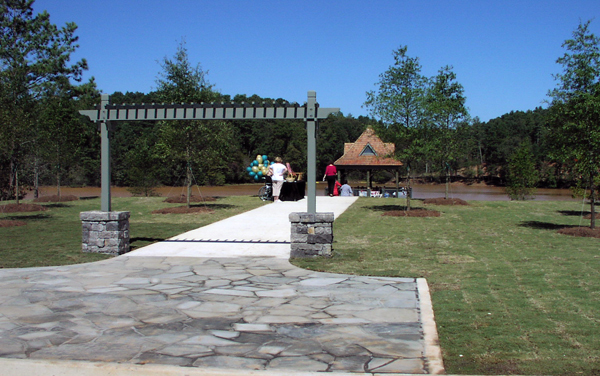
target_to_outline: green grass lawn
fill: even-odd
[[[0,203],[0,219],[22,220],[28,224],[24,226],[0,228],[0,268],[11,268],[61,265],[97,261],[109,257],[105,255],[86,253],[82,253],[82,224],[79,216],[81,211],[100,210],[100,199],[92,199],[58,203],[40,204],[48,210],[38,212],[2,213]],[[130,239],[132,250],[255,208],[264,204],[258,198],[246,196],[220,197],[217,201],[193,205],[204,205],[215,210],[210,214],[151,214],[152,210],[183,205],[164,203],[164,197],[112,198],[112,211],[130,211]]]
[[[414,218],[381,216],[385,211],[401,209],[404,201],[362,198],[335,221],[334,258],[313,260],[293,260],[296,265],[321,271],[384,276],[425,277],[430,285],[435,316],[447,372],[459,374],[515,374],[600,375],[600,239],[578,238],[557,234],[555,229],[565,226],[589,225],[589,220],[580,220],[581,203],[567,202],[471,202],[470,206],[426,206],[442,212],[439,218]]]
[[[565,226],[589,225],[589,221],[580,219],[581,204],[570,202],[471,202],[471,206],[427,206],[443,213],[438,218],[413,218],[381,216],[385,211],[403,209],[404,200],[362,198],[335,221],[334,257],[329,259],[293,260],[296,265],[321,271],[382,276],[425,277],[430,285],[437,324],[447,372],[457,374],[515,374],[600,375],[600,337],[598,328],[600,319],[600,239],[570,237],[556,233],[556,229]],[[0,219],[26,220],[27,226],[0,229],[0,267],[23,267],[68,264],[95,261],[106,256],[82,253],[80,211],[99,210],[99,199],[47,205],[48,211],[34,213],[0,214]],[[113,198],[113,211],[131,211],[131,245],[136,248],[263,205],[256,197],[223,197],[206,205],[215,209],[214,214],[154,215],[151,210],[178,205],[164,203],[162,198]],[[422,202],[413,201],[417,207]]]

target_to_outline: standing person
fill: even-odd
[[[327,181],[328,185],[328,193],[330,197],[333,197],[334,190],[335,184],[337,177],[337,170],[333,163],[334,162],[330,162],[326,168],[324,178],[323,176],[323,181]]]
[[[269,173],[271,177],[273,185],[273,194],[274,202],[281,202],[279,198],[281,190],[284,180],[284,176],[287,172],[287,168],[282,162],[282,157],[275,157],[275,163],[269,166]]]
[[[340,190],[341,191],[340,196],[353,196],[353,192],[351,187],[348,183],[347,180],[344,180]]]

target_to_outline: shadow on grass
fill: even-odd
[[[561,215],[568,216],[572,216],[577,217],[589,215],[592,213],[589,211],[585,211],[567,210],[562,210],[557,212],[561,214]]]
[[[43,220],[51,218],[52,216],[48,214],[44,214],[40,213],[41,214],[29,215],[15,215],[7,216],[6,219],[13,220],[32,221]]]
[[[192,207],[203,207],[217,210],[218,209],[228,209],[236,207],[236,205],[227,204],[207,203],[201,203],[197,204],[193,204],[189,206]]]
[[[139,248],[150,244],[156,242],[158,242],[166,240],[166,238],[162,238],[144,237],[134,237],[130,239],[130,244],[132,248]],[[135,243],[139,243],[138,242],[143,244],[138,245]]]
[[[72,205],[70,205],[62,203],[51,203],[49,204],[44,204],[43,206],[47,208],[65,208],[72,207]]]
[[[82,200],[90,200],[100,198],[100,196],[83,196],[78,199]]]
[[[565,228],[579,227],[578,226],[561,224],[559,224],[546,222],[534,221],[527,221],[525,222],[521,222],[518,226],[525,227],[534,229],[547,230],[557,230]]]
[[[383,205],[379,206],[369,206],[364,208],[369,210],[386,212],[389,211],[405,211],[408,207],[404,205]]]

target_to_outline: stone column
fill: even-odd
[[[291,223],[291,251],[290,258],[306,258],[319,256],[328,257],[332,256],[333,230],[334,212],[316,213],[297,212],[289,214],[289,219]]]
[[[129,224],[130,212],[116,212],[91,211],[79,213],[82,223],[82,252],[102,253],[114,255],[118,255],[126,253],[130,251],[130,245]]]

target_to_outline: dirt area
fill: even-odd
[[[402,210],[394,210],[383,213],[384,216],[393,216],[397,217],[401,216],[406,217],[440,217],[441,213],[437,211],[428,209],[416,208],[417,209],[412,209],[408,211]]]
[[[10,227],[23,226],[27,224],[27,223],[23,221],[9,220],[0,220],[0,228],[5,227]]]
[[[74,195],[62,195],[60,196],[56,195],[53,195],[49,196],[43,196],[33,199],[33,202],[66,202],[79,200],[79,197],[78,197]]]
[[[209,202],[216,201],[217,197],[205,197],[191,196],[190,198],[190,202],[198,203],[201,202]],[[179,196],[177,197],[168,197],[168,198],[164,200],[164,202],[171,203],[187,203],[187,197],[185,196]]]
[[[179,207],[166,208],[153,211],[152,214],[210,214],[214,213],[214,210],[209,208],[197,206],[193,206],[189,208],[186,206],[177,206]]]
[[[587,237],[600,238],[600,228],[596,228],[592,230],[591,228],[587,227],[574,227],[570,228],[564,228],[558,231],[558,233],[566,235],[574,236],[579,237]]]
[[[30,212],[45,211],[46,209],[44,206],[35,204],[23,203],[18,204],[10,204],[0,205],[0,213],[9,213]]]
[[[423,200],[424,204],[443,205],[469,205],[467,202],[461,199],[455,198],[446,199],[444,198],[429,198],[431,199],[427,199]]]

